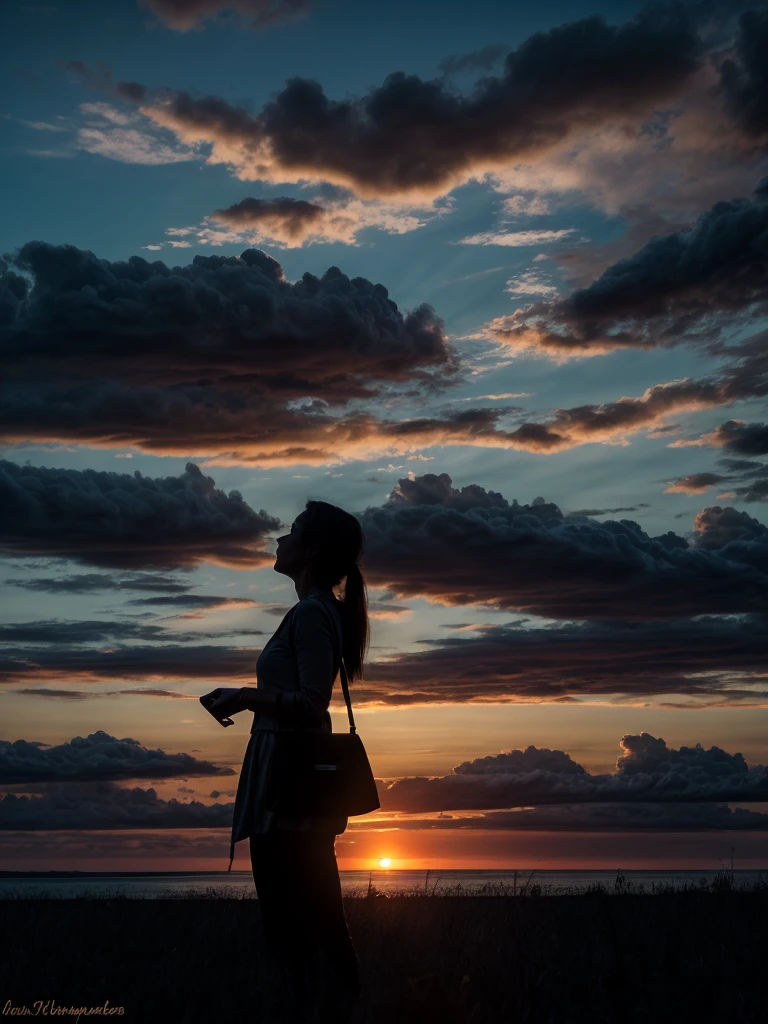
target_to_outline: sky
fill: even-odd
[[[335,845],[340,868],[452,868],[717,867],[734,846],[741,867],[764,866],[768,855],[768,689],[766,682],[768,571],[768,79],[761,56],[768,44],[768,7],[751,2],[625,3],[350,3],[337,0],[82,0],[66,5],[6,3],[0,13],[0,188],[10,198],[0,230],[0,599],[0,825],[5,869],[218,870],[228,859],[229,821],[251,715],[222,732],[196,701],[214,686],[256,685],[255,660],[297,593],[272,567],[276,540],[312,497],[353,512],[364,527],[372,635],[365,676],[352,690],[356,719],[379,785],[381,810],[353,820]],[[340,691],[330,705],[335,730],[347,727]],[[246,844],[239,844],[234,868],[248,868]]]

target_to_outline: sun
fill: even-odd
[[[391,866],[391,859],[387,857],[379,859],[378,863],[380,868],[386,869]]]

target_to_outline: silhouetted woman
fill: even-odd
[[[358,519],[338,507],[321,501],[307,501],[305,510],[294,521],[290,533],[278,539],[274,570],[293,579],[299,601],[290,609],[257,659],[257,686],[234,689],[217,688],[209,696],[217,699],[208,709],[220,720],[245,709],[255,713],[235,800],[230,869],[236,841],[249,837],[251,861],[267,947],[274,958],[283,964],[300,1006],[312,1000],[312,972],[318,965],[318,955],[326,957],[326,989],[353,1000],[360,988],[359,962],[345,921],[334,839],[347,828],[348,817],[286,816],[271,810],[267,788],[276,730],[297,728],[332,732],[329,705],[342,654],[349,680],[360,678],[369,637],[366,588],[359,564],[365,540]],[[343,603],[332,591],[345,579]]]

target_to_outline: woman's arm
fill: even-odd
[[[278,714],[282,695],[282,691],[271,691],[250,687],[241,687],[240,692],[240,698],[239,702],[242,710],[248,710],[263,714]]]

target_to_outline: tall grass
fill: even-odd
[[[746,886],[726,870],[705,883],[637,885],[619,871],[613,885],[595,884],[579,894],[561,895],[525,876],[517,885],[466,894],[460,885],[393,894],[380,894],[372,884],[362,895],[345,897],[346,916],[363,965],[365,990],[356,1020],[363,1024],[621,1024],[691,1021],[760,1024],[768,1020],[763,979],[768,937],[768,880]],[[289,1019],[261,938],[258,900],[226,897],[213,887],[171,899],[140,899],[112,896],[94,899],[21,899],[2,902],[0,1010],[9,998],[15,1006],[53,997],[59,1004],[123,1004],[125,1024],[157,1020],[177,1024],[241,1021],[281,1024]]]

